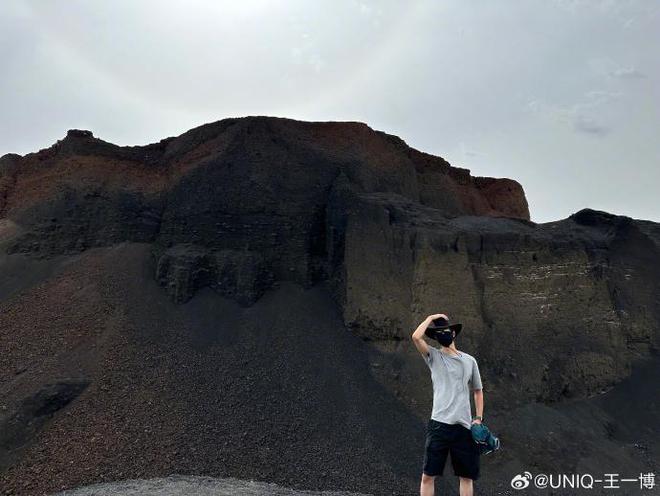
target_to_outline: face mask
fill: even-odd
[[[437,334],[437,339],[441,345],[445,346],[449,346],[453,341],[453,335],[452,331],[448,331],[450,332],[441,332]]]

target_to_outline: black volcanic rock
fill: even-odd
[[[511,179],[477,178],[441,159],[408,147],[401,139],[354,122],[311,123],[278,118],[250,117],[217,121],[147,146],[120,147],[96,138],[90,131],[72,130],[52,147],[24,156],[0,157],[0,328],[1,426],[47,385],[75,377],[89,386],[24,436],[24,444],[0,443],[0,486],[11,494],[39,494],[97,482],[185,473],[266,480],[294,488],[348,490],[374,494],[416,494],[423,453],[423,428],[431,407],[431,385],[426,366],[408,338],[421,319],[441,311],[465,325],[457,346],[478,358],[485,387],[485,415],[508,449],[484,461],[484,480],[477,483],[479,494],[499,494],[517,471],[591,468],[617,470],[658,464],[656,451],[634,451],[634,431],[613,428],[636,397],[620,389],[647,393],[657,358],[660,317],[660,225],[586,208],[561,221],[532,223],[521,186]],[[640,426],[650,422],[658,409],[653,401],[635,417]],[[648,440],[659,441],[656,433],[639,430]]]
[[[158,259],[155,277],[160,284],[166,287],[173,300],[179,303],[187,301],[192,298],[197,290],[203,287],[211,287],[220,294],[236,300],[243,305],[253,304],[276,281],[266,266],[264,257],[258,252],[231,250],[209,250],[204,247],[187,244],[177,244],[165,251]]]
[[[441,210],[446,215],[476,214],[530,218],[521,185],[508,179],[472,178],[467,170],[450,167],[443,159],[408,148],[403,141],[359,123],[307,123],[283,119],[257,117],[240,119],[228,119],[196,128],[180,136],[142,147],[119,147],[93,137],[90,131],[70,130],[66,138],[50,148],[19,159],[12,158],[0,172],[0,213],[22,228],[20,232],[7,248],[8,252],[30,253],[40,256],[77,252],[89,247],[106,246],[122,241],[151,242],[158,253],[176,244],[193,244],[209,250],[250,250],[264,258],[264,280],[252,285],[266,288],[271,274],[277,279],[292,279],[308,287],[323,278],[334,268],[328,266],[326,237],[341,234],[328,231],[327,210],[334,208],[329,199],[336,187],[346,188],[352,194],[373,192],[394,193]],[[238,287],[232,290],[240,300],[255,300]]]

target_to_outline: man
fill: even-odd
[[[432,413],[427,425],[425,450],[420,491],[420,496],[433,496],[435,477],[442,474],[449,453],[454,473],[459,477],[460,496],[473,496],[473,481],[479,477],[479,449],[472,437],[470,428],[473,423],[481,423],[484,408],[482,385],[478,364],[474,358],[467,353],[456,349],[454,339],[461,330],[462,324],[449,324],[449,318],[444,314],[435,314],[427,317],[418,327],[410,337],[430,369],[433,386],[433,406]],[[427,345],[424,339],[425,335],[433,337],[440,342],[440,349]],[[476,416],[472,419],[469,390],[473,390]]]

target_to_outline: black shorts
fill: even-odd
[[[450,454],[454,475],[476,480],[479,476],[480,460],[480,453],[477,443],[473,440],[471,430],[460,424],[448,424],[429,419],[427,429],[423,469],[424,473],[431,476],[442,475],[448,454]]]

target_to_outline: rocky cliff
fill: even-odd
[[[307,287],[327,277],[337,261],[328,256],[343,233],[335,232],[328,216],[334,214],[336,191],[344,185],[357,193],[392,193],[451,215],[482,215],[530,218],[521,185],[508,179],[472,178],[467,170],[451,167],[445,160],[410,149],[401,139],[374,130],[361,123],[309,123],[273,118],[225,119],[149,146],[119,147],[93,137],[90,131],[72,130],[54,146],[25,157],[5,156],[0,163],[0,213],[19,234],[7,250],[48,256],[126,241],[154,243],[158,278],[177,301],[187,301],[198,287],[208,286],[249,305],[277,280],[293,280]]]
[[[465,326],[457,346],[478,358],[486,387],[487,414],[512,449],[490,463],[502,481],[525,463],[571,469],[603,466],[601,432],[625,468],[658,461],[652,447],[641,453],[632,448],[635,434],[617,427],[617,414],[593,399],[630,380],[644,385],[648,374],[634,380],[633,371],[656,360],[660,322],[660,225],[587,209],[562,220],[541,224],[531,222],[522,187],[513,180],[475,177],[437,157],[412,149],[400,139],[354,122],[311,123],[278,118],[251,117],[218,121],[147,146],[120,147],[95,138],[90,131],[72,130],[52,147],[24,156],[6,155],[0,159],[0,245],[4,278],[0,285],[0,344],[6,352],[0,362],[3,433],[0,437],[0,480],[17,491],[55,490],[128,475],[167,475],[168,471],[247,477],[257,465],[261,478],[309,489],[342,489],[381,494],[416,492],[423,445],[423,421],[430,413],[430,378],[408,336],[426,315],[442,311]],[[526,449],[532,429],[517,429],[513,415],[535,415],[539,425],[558,427],[567,452],[557,453],[553,443]],[[577,426],[571,404],[599,419],[597,427]],[[361,464],[381,480],[375,484],[346,471]],[[115,448],[93,451],[91,438]],[[273,460],[273,452],[283,445],[290,449]],[[37,474],[52,471],[49,483]],[[68,454],[83,465],[69,466]],[[578,442],[579,456],[569,450]]]

